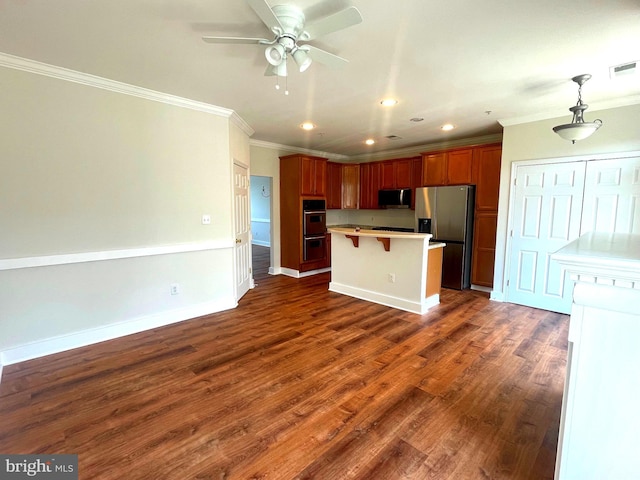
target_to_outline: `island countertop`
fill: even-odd
[[[357,228],[335,227],[328,227],[328,232],[335,233],[355,236],[372,237],[398,238],[429,239],[433,236],[431,234],[423,233],[406,232],[383,230],[373,230]]]

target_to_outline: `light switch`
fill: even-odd
[[[203,225],[207,225],[211,224],[211,219],[210,215],[205,214],[203,215],[202,216],[202,223]]]

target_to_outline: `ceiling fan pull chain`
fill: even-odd
[[[285,95],[289,95],[288,86],[288,77],[289,76],[285,77]]]

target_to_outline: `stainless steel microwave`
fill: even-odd
[[[378,191],[378,206],[382,208],[410,208],[411,204],[411,189],[382,189]]]

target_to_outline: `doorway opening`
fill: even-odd
[[[271,233],[272,189],[272,178],[263,176],[252,176],[250,178],[250,187],[252,246],[252,252],[253,274],[255,279],[268,275],[271,267],[271,241],[272,237]]]

